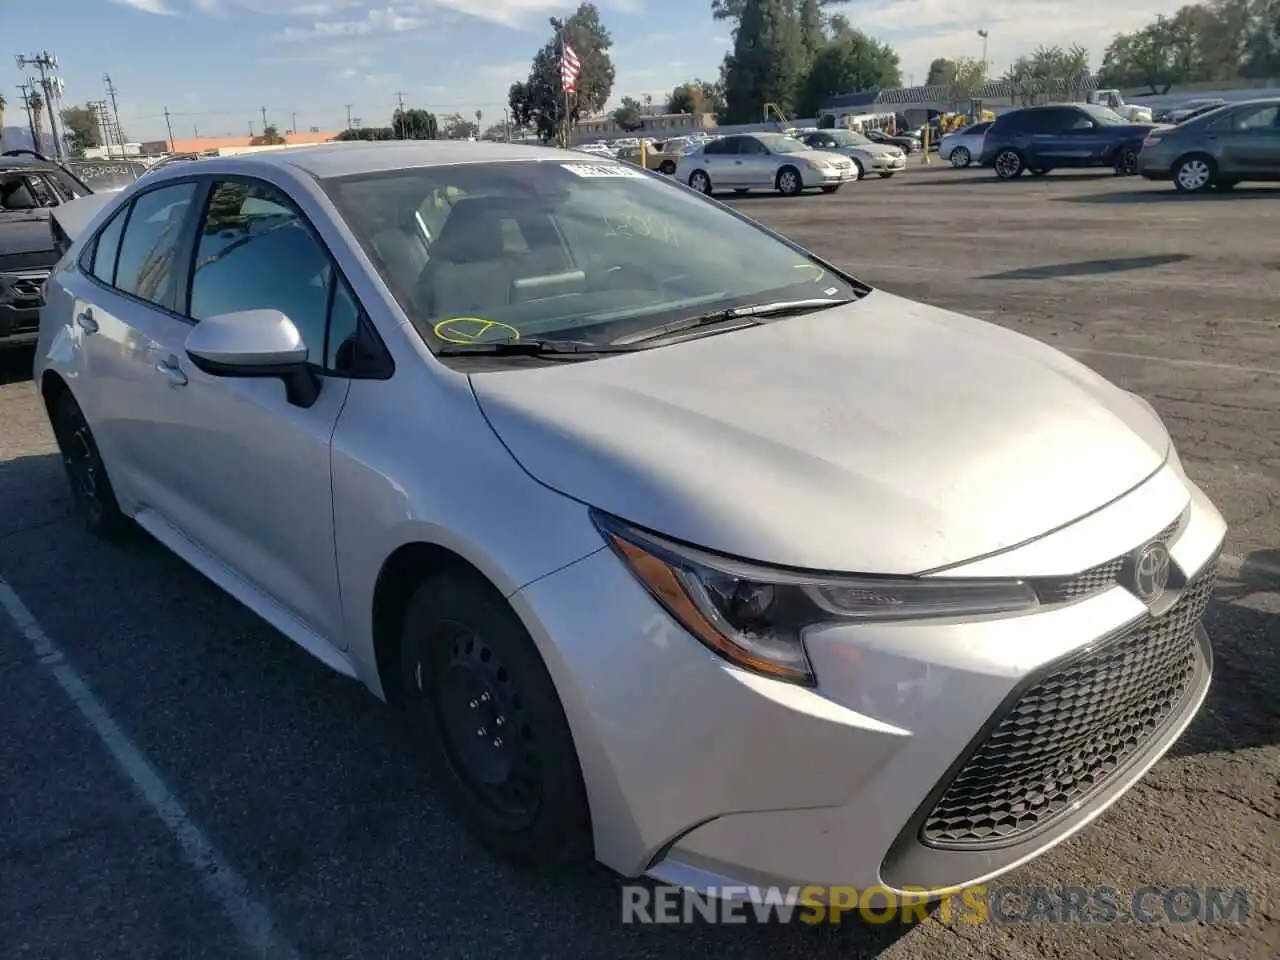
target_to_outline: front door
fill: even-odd
[[[1243,108],[1224,120],[1229,122],[1229,128],[1213,131],[1222,139],[1220,173],[1248,178],[1269,179],[1280,176],[1280,106],[1272,104]]]

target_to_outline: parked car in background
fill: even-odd
[[[993,121],[982,121],[943,135],[938,147],[939,158],[957,168],[967,167],[981,157],[983,150],[983,137]]]
[[[1089,104],[1066,104],[1028,107],[1007,112],[996,118],[984,135],[981,165],[993,168],[998,177],[1005,180],[1017,179],[1024,171],[1041,176],[1058,168],[1111,167],[1118,176],[1137,173],[1137,161],[1144,139],[1157,126],[1152,123],[1130,123],[1108,108]]]
[[[96,193],[113,192],[125,189],[148,171],[148,165],[140,161],[127,159],[72,159],[66,164],[74,173]]]
[[[833,153],[815,150],[795,138],[777,133],[747,133],[727,136],[708,142],[679,158],[675,175],[680,181],[705,194],[731,189],[741,194],[753,189],[770,189],[786,195],[797,195],[806,189],[819,188],[825,193],[835,193],[843,184],[858,180],[858,170],[853,161]]]
[[[869,140],[874,143],[897,147],[908,155],[922,151],[922,145],[919,137],[913,134],[900,134],[892,135],[876,129],[868,129],[860,132]]]
[[[1157,112],[1154,119],[1161,123],[1177,124],[1192,117],[1227,104],[1226,100],[1222,98],[1199,98],[1186,101],[1174,107],[1166,108]]]
[[[895,146],[875,142],[860,133],[851,130],[829,129],[802,134],[799,139],[813,149],[835,153],[850,159],[856,166],[858,179],[872,172],[886,179],[906,168],[905,151]]]
[[[583,143],[572,148],[576,151],[595,156],[599,156],[608,158],[612,158],[616,156],[615,151],[605,144],[601,143]]]
[[[34,372],[82,524],[103,539],[143,530],[324,664],[388,702],[430,767],[429,785],[488,850],[532,867],[596,858],[617,872],[701,891],[842,883],[861,889],[944,892],[990,881],[1077,834],[1128,791],[1175,743],[1204,703],[1214,664],[1203,617],[1214,588],[1226,523],[1187,473],[1151,404],[1029,335],[879,291],[730,209],[623,163],[539,147],[413,141],[319,146],[169,168],[110,198],[49,278]],[[384,261],[371,238],[391,227],[420,244],[417,217],[389,226],[383,210],[433,211],[429,260]],[[385,737],[352,731],[350,743],[385,755]]]
[[[43,304],[43,284],[61,255],[51,223],[51,211],[70,201],[91,195],[92,190],[69,171],[55,161],[28,150],[16,150],[0,155],[0,349],[28,346],[36,341],[40,308]]]
[[[1244,181],[1280,181],[1280,98],[1267,98],[1242,102],[1219,108],[1176,125],[1152,131],[1145,139],[1137,163],[1138,174],[1153,181],[1172,181],[1176,190],[1195,194],[1212,188],[1229,189]]]

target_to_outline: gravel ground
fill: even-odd
[[[1036,888],[1113,886],[1121,902],[1143,885],[1246,887],[1250,903],[1245,923],[1018,924],[643,926],[621,923],[620,880],[599,868],[546,879],[515,872],[477,851],[447,820],[386,710],[357,687],[334,676],[153,543],[101,546],[75,525],[47,424],[28,381],[30,356],[0,355],[0,570],[63,659],[0,613],[0,823],[0,954],[7,958],[231,957],[253,940],[271,957],[577,957],[892,958],[1274,958],[1280,951],[1280,790],[1280,315],[1280,190],[1238,190],[1228,196],[1181,198],[1166,188],[1100,175],[1060,175],[1005,185],[976,172],[914,166],[893,180],[858,183],[833,196],[733,198],[734,205],[887,290],[993,320],[1048,341],[1151,400],[1173,431],[1186,465],[1230,522],[1228,571],[1207,616],[1218,657],[1209,703],[1171,754],[1091,829],[1001,881],[1031,899]],[[113,753],[84,718],[98,706],[114,719]]]

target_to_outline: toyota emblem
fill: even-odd
[[[1138,552],[1132,567],[1131,586],[1136,596],[1145,603],[1152,604],[1164,593],[1170,577],[1171,557],[1168,548],[1162,543],[1156,542],[1148,545]]]

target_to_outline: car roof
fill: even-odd
[[[14,156],[0,155],[0,168],[9,169],[20,168],[31,168],[51,170],[56,170],[60,169],[56,163],[27,155],[18,155]]]
[[[338,142],[308,147],[300,147],[222,158],[222,163],[248,173],[263,166],[297,168],[319,179],[383,172],[413,167],[522,160],[561,160],[581,163],[584,155],[580,152],[526,144],[495,143],[479,141],[360,141]]]

